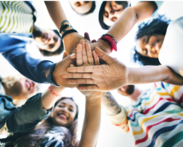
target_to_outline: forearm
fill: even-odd
[[[52,108],[57,100],[60,98],[61,94],[65,87],[61,86],[62,87],[58,87],[51,85],[50,89],[53,91],[51,92],[48,90],[43,94],[41,98],[42,106],[44,109],[48,110]],[[56,96],[57,95],[59,96]]]
[[[109,34],[116,38],[117,42],[118,42],[124,37],[128,34],[128,33],[133,27],[136,23],[141,21],[151,16],[155,10],[156,8],[152,2],[141,2],[136,5],[132,7],[129,7],[123,11],[123,12],[116,22],[114,24],[107,33],[108,34]]]
[[[96,146],[98,140],[98,136],[100,128],[101,114],[101,95],[96,98],[96,96],[94,100],[95,101],[89,100],[88,101],[86,97],[85,115],[84,123],[82,133],[81,139],[79,143],[79,147],[92,147]]]
[[[67,20],[67,18],[64,12],[60,3],[60,1],[45,1],[45,4],[50,15],[50,16],[58,29],[59,30],[61,26],[61,23],[65,20]]]
[[[164,81],[171,84],[182,85],[183,83],[183,78],[172,71],[166,66],[161,65],[159,66],[145,66],[138,68],[128,68],[128,83],[126,84],[140,84],[149,83],[153,82]]]
[[[102,95],[102,104],[105,108],[107,114],[110,115],[114,115],[118,114],[121,110],[121,107],[120,106],[110,92],[103,92]]]

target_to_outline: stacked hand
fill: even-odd
[[[67,79],[68,84],[72,84],[76,85],[79,84],[79,90],[86,91],[107,91],[115,89],[120,87],[123,85],[128,83],[128,70],[126,66],[115,59],[111,57],[96,47],[94,52],[93,50],[93,53],[94,61],[92,59],[91,50],[89,52],[89,45],[87,42],[85,45],[81,42],[82,46],[80,45],[77,46],[76,56],[76,60],[77,66],[81,66],[79,67],[71,67],[67,69],[67,73],[66,73],[62,76]],[[99,65],[99,60],[98,62],[97,54],[103,60],[108,64]],[[81,49],[82,47],[85,48],[86,46],[86,51]],[[95,62],[96,66],[92,64]]]

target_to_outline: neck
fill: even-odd
[[[41,34],[40,28],[35,25],[33,25],[33,37],[35,38],[40,36]]]
[[[18,97],[17,97],[16,93],[13,91],[11,87],[9,88],[8,89],[4,83],[3,85],[5,92],[5,94],[12,97],[13,99],[13,103],[16,104],[17,104],[17,102],[22,98]]]

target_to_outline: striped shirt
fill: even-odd
[[[35,9],[32,9],[28,2],[18,1],[0,1],[0,33],[31,33],[33,28],[34,18],[34,14],[33,16],[34,11],[33,10]]]
[[[135,105],[132,105],[126,108],[121,105],[122,110],[120,113],[114,116],[110,116],[111,122],[115,125],[128,132],[130,128],[135,139],[135,145],[141,147],[174,147],[172,146],[178,147],[183,146],[183,86],[176,86],[161,82],[161,83],[156,85],[162,85],[160,86],[154,87],[145,92],[141,94]]]

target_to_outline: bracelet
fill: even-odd
[[[117,43],[116,39],[112,36],[108,34],[106,34],[102,35],[99,39],[102,39],[108,42],[111,47],[111,53],[113,50],[117,51]]]
[[[64,24],[66,25],[62,25],[60,29],[60,33],[71,25],[67,24]]]
[[[70,29],[72,30],[68,30],[62,35],[62,39],[65,37],[63,36],[67,36],[66,35],[74,32],[79,33],[74,29]]]
[[[50,84],[49,88],[48,88],[50,93],[56,97],[60,97],[60,95],[53,92],[52,88],[51,90],[51,86]]]

